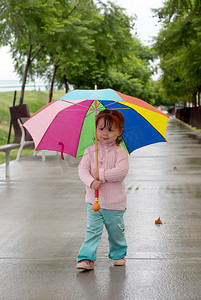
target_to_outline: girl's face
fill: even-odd
[[[116,127],[114,123],[109,127],[107,126],[105,126],[104,119],[102,118],[100,118],[97,125],[97,137],[99,141],[106,145],[116,142],[117,137],[121,135],[121,133],[122,133],[118,127]]]

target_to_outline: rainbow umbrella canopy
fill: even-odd
[[[127,150],[129,154],[136,149],[155,143],[162,142],[166,142],[166,129],[168,118],[169,117],[149,104],[141,100],[121,93],[111,89],[103,89],[101,90],[75,90],[68,93],[56,100],[46,105],[25,122],[23,125],[30,133],[34,141],[36,150],[52,150],[78,157],[82,156],[85,150],[89,145],[94,144],[95,132],[95,125],[94,114],[106,108],[121,111],[125,120],[123,138],[123,145]],[[97,109],[94,105],[97,104]]]

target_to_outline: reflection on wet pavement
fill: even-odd
[[[98,257],[94,271],[85,272],[76,270],[76,257],[80,246],[85,236],[86,220],[86,206],[84,202],[85,188],[78,178],[76,161],[67,166],[65,173],[58,160],[58,156],[47,156],[47,162],[41,162],[41,157],[28,157],[18,162],[11,162],[11,180],[4,179],[4,166],[0,166],[0,293],[0,300],[30,300],[34,299],[49,300],[80,299],[123,300],[130,299],[134,300],[171,299],[181,300],[190,299],[201,299],[201,180],[201,145],[198,138],[192,138],[191,130],[172,118],[168,121],[167,143],[160,143],[136,150],[130,157],[130,170],[125,182],[128,198],[128,206],[125,216],[126,234],[128,245],[128,253],[125,267],[114,267],[113,262],[108,259],[108,246],[107,235],[105,229],[98,250]],[[155,225],[155,221],[159,216],[164,225]]]

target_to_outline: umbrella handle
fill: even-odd
[[[99,190],[95,190],[95,202],[98,202],[99,200]]]
[[[64,144],[61,142],[57,143],[60,145],[61,145],[61,159],[64,160],[63,149],[64,151]]]
[[[95,190],[95,203],[92,205],[92,209],[95,211],[99,211],[100,207],[99,202],[98,204],[99,198],[99,190]],[[96,125],[95,128],[95,154],[96,168],[98,171],[98,147],[97,134]],[[95,100],[95,111],[94,109],[95,116],[95,120],[96,122],[97,114],[97,100]],[[97,87],[94,88],[97,89]]]
[[[92,209],[95,211],[99,211],[100,207],[99,202],[98,204],[99,198],[99,190],[95,190],[95,202],[92,206]]]

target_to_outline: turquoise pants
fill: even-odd
[[[93,261],[96,260],[98,246],[101,239],[104,224],[108,233],[109,247],[109,253],[108,257],[115,260],[125,257],[127,252],[127,245],[124,233],[124,225],[123,216],[126,210],[113,210],[101,209],[97,212],[92,211],[92,205],[88,203],[87,208],[87,227],[85,240],[81,247],[78,256],[77,261],[85,260],[84,259]]]

